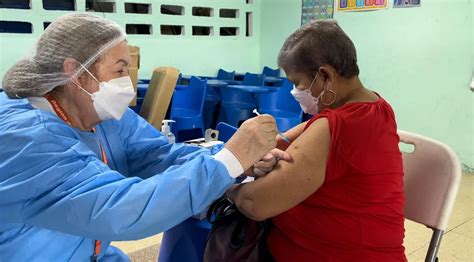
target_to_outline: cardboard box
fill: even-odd
[[[140,115],[152,125],[159,130],[161,130],[162,122],[168,109],[179,75],[179,70],[171,67],[159,67],[154,69],[147,92],[140,111]]]
[[[128,45],[130,53],[139,53],[140,51],[140,47],[136,46]]]
[[[137,53],[131,53],[130,52],[131,62],[130,66],[133,67],[139,68],[139,54]]]
[[[140,49],[138,46],[134,46],[128,45],[131,58],[131,62],[130,66],[139,68],[140,66]]]
[[[130,106],[136,106],[137,102],[137,93],[138,75],[138,68],[136,67],[130,67],[129,70],[129,75],[132,81],[135,93],[135,96],[133,100],[131,101]]]

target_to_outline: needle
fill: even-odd
[[[285,142],[290,143],[291,143],[289,139],[282,133],[279,131],[278,132],[278,133],[282,138]],[[258,109],[254,109],[253,112],[255,114],[259,116],[262,115],[256,110]]]

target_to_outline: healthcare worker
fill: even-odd
[[[276,128],[274,119],[268,115],[247,120],[220,152],[213,155],[208,150],[181,144],[171,144],[154,128],[127,107],[134,94],[128,71],[130,60],[125,32],[116,23],[88,14],[71,14],[60,17],[47,28],[38,41],[34,53],[13,65],[4,77],[2,85],[4,92],[0,93],[0,261],[91,261],[128,261],[127,257],[119,250],[109,246],[110,241],[139,239],[159,233],[176,225],[191,216],[200,213],[214,200],[222,195],[234,182],[235,178],[251,167],[275,147]]]

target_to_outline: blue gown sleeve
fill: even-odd
[[[203,154],[210,155],[210,151],[206,149],[197,146],[178,143],[179,144],[169,144],[167,138],[164,136],[152,126],[147,123],[144,119],[137,115],[133,111],[128,110],[120,122],[114,122],[120,125],[116,128],[119,130],[120,141],[122,141],[128,168],[129,175],[144,178],[148,178],[156,174],[161,173],[170,167],[175,167],[186,163],[195,157]]]
[[[22,223],[44,228],[94,239],[109,240],[127,240],[143,238],[166,230],[194,214],[198,214],[223,193],[234,182],[221,162],[214,160],[208,151],[177,145],[167,145],[160,136],[147,134],[150,130],[141,123],[128,131],[120,129],[121,134],[126,134],[127,153],[136,155],[129,158],[130,164],[134,169],[143,168],[152,175],[145,179],[134,177],[127,178],[103,164],[87,146],[73,137],[71,129],[62,122],[24,121],[18,119],[13,122],[2,123],[0,150],[0,211],[0,223]],[[140,164],[144,151],[149,156]],[[157,159],[157,164],[151,165],[153,159]]]

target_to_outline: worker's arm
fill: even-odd
[[[247,216],[255,220],[263,220],[277,215],[288,210],[306,199],[314,193],[324,183],[326,168],[326,163],[329,151],[330,135],[328,122],[326,118],[322,118],[317,120],[291,144],[287,151],[293,158],[292,162],[280,161],[275,169],[266,176],[258,179],[253,182],[241,185],[235,186],[228,191],[228,195],[236,204],[239,210]]]
[[[129,110],[124,116],[118,128],[122,143],[126,153],[129,175],[147,178],[167,170],[170,166],[181,165],[203,154],[208,155],[210,154],[209,150],[201,148],[197,146],[182,144],[169,144],[167,139],[163,136],[153,127],[144,120],[133,113]],[[275,121],[271,116],[263,115],[245,122],[226,144],[224,148],[213,156],[208,158],[221,161],[225,166],[230,176],[235,178],[243,173],[245,168],[249,168],[269,151],[275,147],[274,135],[276,131]]]
[[[168,139],[152,126],[139,116],[128,110],[124,115],[120,122],[114,122],[115,126],[113,129],[118,131],[118,135],[125,151],[129,176],[136,176],[144,179],[149,178],[168,169],[171,166],[183,164],[202,154],[209,155],[211,151],[194,145],[188,145],[180,143],[176,144],[169,144]]]
[[[43,123],[24,123],[24,127],[15,132],[4,132],[1,138],[11,142],[8,147],[2,147],[1,153],[2,159],[0,166],[0,223],[11,223],[26,224],[93,239],[116,240],[138,239],[156,234],[174,226],[192,215],[200,212],[221,195],[234,183],[234,179],[229,175],[225,166],[206,151],[194,154],[190,157],[180,158],[179,155],[187,150],[178,146],[176,150],[172,149],[161,151],[171,157],[159,156],[163,163],[154,175],[145,180],[137,177],[127,178],[107,166],[83,143],[76,139],[72,129],[59,121],[55,123],[48,123],[46,129]],[[148,137],[149,144],[161,143],[160,139]]]

